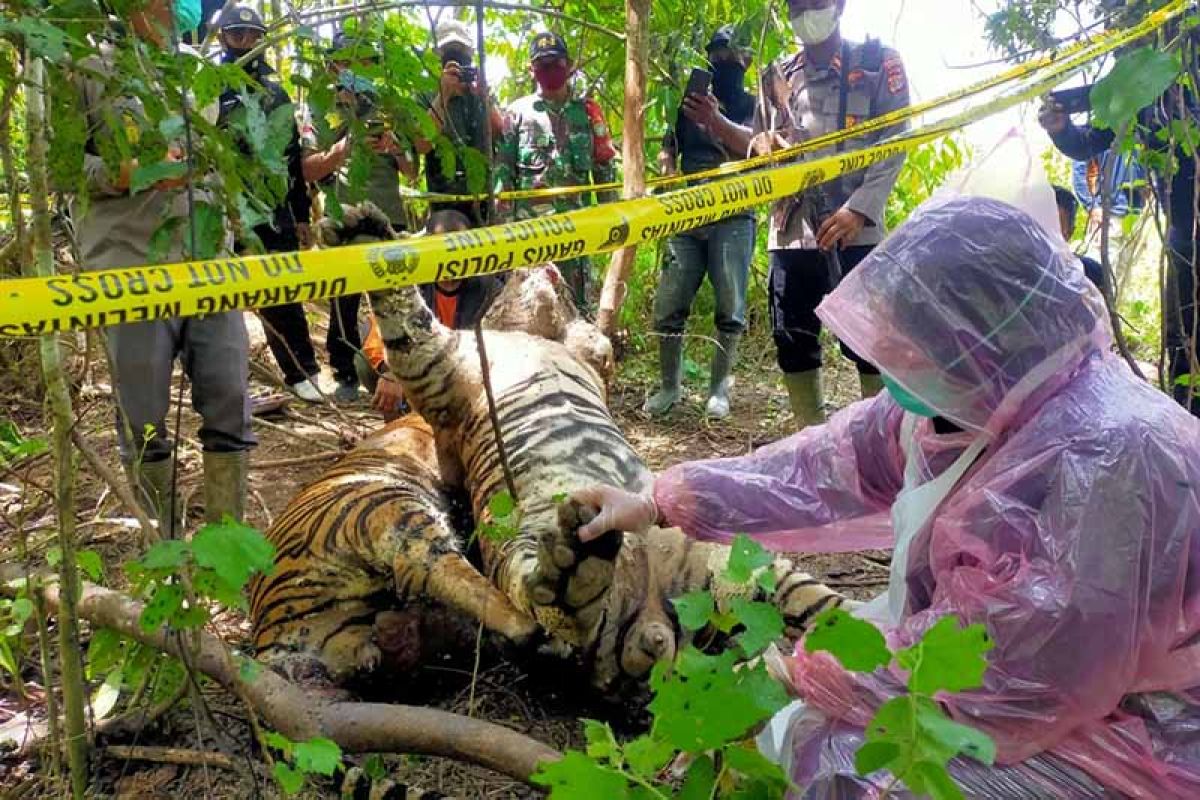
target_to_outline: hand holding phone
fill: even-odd
[[[698,68],[692,69],[685,91],[685,96],[690,95],[695,95],[701,97],[706,96],[709,92],[712,79],[712,74],[706,70]]]

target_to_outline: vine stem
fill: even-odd
[[[73,427],[72,403],[59,341],[55,335],[43,335],[39,341],[54,459],[55,501],[59,527],[58,539],[61,552],[61,604],[59,616],[59,656],[65,717],[65,739],[72,796],[82,800],[88,786],[88,746],[85,715],[85,688],[78,629],[77,611],[80,593],[80,582],[75,551],[75,465],[70,434]],[[47,125],[47,96],[45,88],[45,64],[41,58],[27,54],[28,88],[26,94],[27,132],[27,158],[33,219],[33,274],[39,277],[51,277],[55,272],[50,225]]]

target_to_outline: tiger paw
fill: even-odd
[[[558,506],[556,525],[542,534],[539,540],[537,570],[526,578],[528,595],[535,606],[555,607],[553,611],[544,608],[534,612],[542,619],[548,610],[554,616],[556,611],[571,619],[578,635],[585,634],[596,621],[612,582],[616,559],[622,543],[622,533],[613,531],[589,542],[580,541],[577,530],[595,516],[593,510],[573,501],[566,501]]]

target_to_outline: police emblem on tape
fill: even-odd
[[[399,278],[414,273],[419,263],[419,256],[416,249],[408,245],[397,242],[390,242],[383,245],[369,248],[366,253],[366,257],[371,270],[376,278],[393,283]]]
[[[615,247],[620,247],[626,243],[630,234],[630,220],[626,215],[620,214],[620,223],[610,228],[608,236],[603,246],[604,248]]]

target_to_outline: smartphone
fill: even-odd
[[[1049,92],[1048,96],[1050,100],[1060,105],[1065,113],[1070,114],[1084,113],[1091,110],[1091,103],[1090,98],[1091,86],[1085,86]]]
[[[709,93],[709,89],[711,85],[712,74],[704,69],[694,68],[691,72],[685,92],[685,96],[690,95],[705,96]]]

